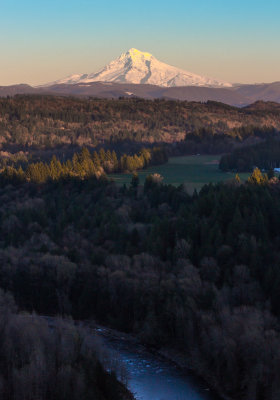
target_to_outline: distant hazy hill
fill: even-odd
[[[260,100],[267,101],[269,101],[280,102],[280,82],[273,82],[275,83],[262,84],[246,85],[242,85],[234,89],[240,95],[245,97],[252,102]]]
[[[57,84],[47,87],[36,88],[26,85],[0,86],[0,97],[11,96],[18,94],[45,94],[64,95],[87,96],[102,98],[137,97],[150,99],[161,98],[181,100],[205,102],[209,100],[216,101],[235,106],[244,106],[253,103],[258,100],[280,102],[280,82],[268,84],[254,85],[243,85],[232,88],[219,88],[194,86],[168,87],[162,87],[154,85],[104,82],[94,82],[90,83],[64,84]]]
[[[167,88],[154,85],[107,83],[102,82],[95,82],[84,84],[56,84],[48,87],[40,88],[35,88],[28,85],[22,85],[4,86],[0,87],[0,96],[12,96],[16,94],[50,94],[84,96],[89,96],[101,98],[137,97],[150,99],[163,98],[178,100],[197,101],[204,102],[210,100],[222,102],[230,105],[239,106],[247,105],[253,101],[241,94],[236,90],[221,88],[198,87],[192,86],[175,87]]]
[[[200,101],[204,102],[210,100],[223,102],[231,105],[242,106],[250,103],[244,96],[235,91],[230,90],[232,89],[189,86],[173,87],[169,88],[153,85],[108,83],[100,82],[93,82],[95,83],[69,85],[65,84],[54,85],[47,88],[47,91],[61,94],[72,95],[82,95],[106,98],[131,97],[139,97],[151,99],[158,98],[162,98],[192,101]]]
[[[38,93],[38,89],[34,88],[29,85],[25,84],[21,84],[17,85],[5,86],[0,86],[0,95],[1,97],[8,96],[12,96],[18,94],[30,94],[34,93],[34,94]]]

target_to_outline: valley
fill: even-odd
[[[142,171],[141,170],[137,172],[141,184],[144,184],[145,180],[148,175],[157,173],[161,175],[165,184],[171,184],[176,186],[183,185],[188,192],[192,193],[195,189],[200,190],[205,184],[212,183],[214,184],[218,182],[227,181],[235,177],[235,172],[222,172],[219,168],[220,155],[191,155],[189,156],[184,156],[170,157],[166,164],[149,167]],[[132,174],[130,173],[119,174],[112,174],[107,176],[113,179],[118,185],[128,184],[131,182]],[[246,181],[250,173],[240,173],[239,175],[242,181]]]
[[[280,104],[258,102],[242,109],[215,102],[200,103],[163,100],[125,99],[114,100],[32,95],[0,99],[1,166],[0,175],[0,288],[8,304],[14,296],[14,304],[9,315],[11,329],[19,322],[32,328],[29,334],[17,332],[24,344],[19,353],[21,363],[12,364],[13,356],[6,352],[11,374],[2,372],[4,382],[13,382],[29,368],[37,368],[36,352],[25,358],[22,353],[37,329],[55,341],[64,336],[47,327],[34,317],[35,329],[29,322],[31,313],[53,317],[57,315],[82,321],[93,320],[102,326],[119,332],[120,337],[115,341],[105,335],[108,347],[117,351],[131,375],[130,388],[140,398],[147,400],[161,399],[208,400],[210,386],[223,398],[234,400],[276,400],[279,392],[278,367],[280,356],[275,350],[280,349],[279,306],[279,199],[280,185],[278,177],[270,177],[255,168],[255,164],[265,168],[278,165],[280,119]],[[73,357],[67,361],[66,369],[71,370],[78,389],[67,396],[76,400],[83,392],[86,400],[95,392],[99,400],[117,400],[121,397],[131,398],[131,394],[115,379],[119,369],[110,370],[100,355],[98,341],[87,358],[83,353],[85,344],[94,342],[86,330],[79,336],[70,323],[71,341],[67,343],[65,352],[70,354],[78,336],[81,344]],[[175,352],[194,374],[203,378],[202,385],[164,361],[158,354],[167,350]],[[61,388],[67,380],[62,358],[58,366],[52,365],[52,371],[62,370]],[[80,374],[86,374],[93,368],[95,379],[81,380]],[[38,382],[48,368],[47,360],[42,366],[42,375],[31,375]],[[132,335],[138,344],[123,341],[120,335]],[[47,346],[43,338],[37,347],[45,355]],[[58,357],[56,346],[51,347],[52,358]],[[24,394],[27,386],[17,384]],[[46,398],[47,391],[35,389]],[[50,392],[55,400],[56,385]],[[5,399],[15,390],[12,386]],[[153,352],[146,351],[142,344]]]

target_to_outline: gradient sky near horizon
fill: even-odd
[[[232,82],[248,83],[280,81],[280,2],[275,0],[262,1],[256,0],[168,0],[143,0],[139,1],[109,0],[12,0],[6,1],[0,0],[0,86],[19,83],[41,84],[61,78],[74,73],[90,73],[96,71],[115,58],[132,47],[152,53],[159,60],[195,73],[217,78]]]

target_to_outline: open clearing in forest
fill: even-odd
[[[166,164],[150,167],[144,170],[138,172],[141,184],[144,183],[146,176],[150,174],[157,173],[163,176],[164,180],[163,182],[167,184],[172,184],[177,186],[181,184],[185,184],[191,193],[194,189],[200,190],[203,185],[210,182],[215,183],[228,180],[234,178],[235,173],[227,172],[223,172],[219,170],[219,165],[220,155],[192,155],[188,156],[171,157]],[[124,183],[129,184],[132,176],[131,172],[126,174],[114,174],[108,175],[120,184]],[[246,180],[249,176],[248,172],[239,174],[241,180]]]

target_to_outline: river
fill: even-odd
[[[133,393],[136,400],[222,400],[210,390],[206,383],[201,380],[196,378],[190,373],[186,373],[174,363],[163,357],[156,352],[150,351],[140,344],[138,340],[132,336],[110,329],[96,325],[93,321],[76,321],[76,324],[88,328],[93,333],[92,338],[96,344],[105,368],[118,371],[117,376],[130,390]],[[56,324],[56,317],[41,316],[51,327]]]
[[[106,328],[98,328],[97,333],[102,339],[112,358],[121,361],[125,368],[127,373],[127,385],[134,395],[137,400],[219,400],[210,390],[207,385],[196,379],[190,374],[186,374],[174,364],[156,353],[152,353],[136,342],[128,341],[126,337],[119,336],[115,337],[105,334]]]

